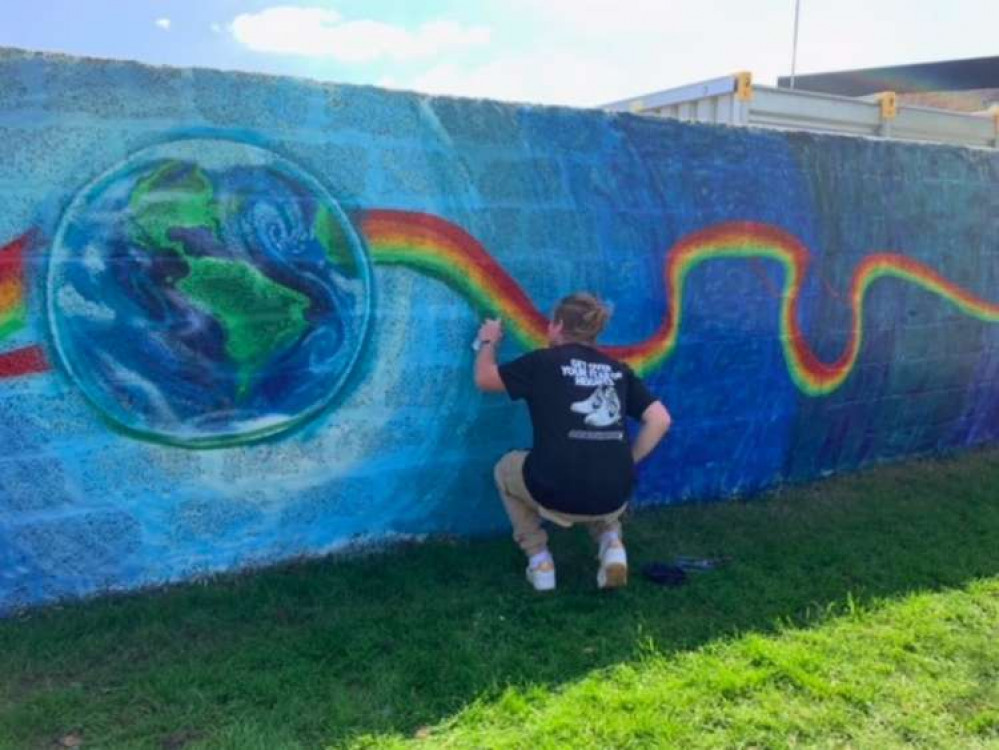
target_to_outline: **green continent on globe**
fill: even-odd
[[[138,234],[136,238],[142,245],[155,252],[163,252],[169,248],[186,256],[183,243],[170,237],[171,230],[178,228],[204,228],[217,235],[217,211],[212,184],[208,177],[196,166],[187,162],[170,161],[156,169],[150,175],[139,180],[130,197],[131,217]]]
[[[222,259],[187,256],[191,272],[176,284],[196,305],[210,314],[219,322],[225,333],[227,355],[239,366],[239,395],[244,393],[253,374],[265,364],[270,357],[298,339],[309,327],[304,314],[309,304],[308,297],[273,281],[250,265]]]
[[[315,236],[325,250],[328,258],[344,275],[353,278],[359,277],[360,272],[348,238],[342,226],[325,206],[320,205],[316,212],[313,229]]]
[[[210,179],[195,165],[180,161],[169,161],[139,180],[130,198],[135,241],[153,253],[176,252],[186,263],[189,271],[175,284],[194,304],[217,320],[224,332],[226,353],[238,368],[238,394],[244,395],[252,377],[275,354],[296,341],[308,327],[304,314],[310,303],[307,297],[272,280],[254,267],[243,262],[189,254],[182,239],[177,239],[174,230],[203,228],[217,237],[219,207]],[[332,220],[322,226],[322,235],[334,242],[326,248],[332,257],[336,243]]]

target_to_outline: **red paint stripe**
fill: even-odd
[[[0,353],[0,379],[18,377],[45,372],[51,368],[41,346],[31,345],[9,351]],[[0,249],[0,283],[11,282],[23,288],[24,259],[28,249],[36,237],[36,231],[32,230],[25,233]]]
[[[35,230],[31,230],[0,248],[0,283],[12,280],[19,284],[23,283],[23,268],[24,254],[36,235]]]
[[[0,378],[11,378],[46,372],[50,369],[50,365],[41,347],[33,345],[0,354]]]

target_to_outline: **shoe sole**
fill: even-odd
[[[547,580],[540,580],[536,579],[528,572],[526,577],[529,584],[533,587],[535,591],[544,592],[554,591],[556,588],[556,580],[554,576]]]
[[[620,588],[627,585],[628,569],[626,565],[618,564],[613,564],[602,568],[598,577],[598,584],[599,588],[604,589]]]

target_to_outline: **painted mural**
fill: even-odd
[[[529,444],[527,417],[504,399],[480,395],[472,386],[470,341],[482,315],[500,315],[511,333],[502,358],[543,345],[547,311],[567,291],[589,288],[615,304],[606,348],[641,372],[675,415],[674,431],[640,474],[635,505],[726,497],[887,460],[996,441],[999,429],[999,156],[992,151],[688,125],[599,112],[457,100],[307,82],[0,51],[0,612],[62,598],[149,585],[402,537],[497,531],[506,523],[489,480],[491,464],[507,449]]]

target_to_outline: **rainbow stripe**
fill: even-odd
[[[463,295],[480,313],[502,317],[509,331],[528,349],[542,347],[547,341],[547,318],[539,312],[518,284],[511,278],[474,237],[455,225],[432,215],[412,212],[375,210],[363,215],[361,230],[367,242],[371,260],[376,264],[405,266],[437,278]]]
[[[33,233],[28,232],[0,249],[0,344],[26,325],[26,307],[23,277],[24,257],[33,240]],[[45,371],[49,368],[40,346],[29,346],[6,352],[0,352],[0,377],[12,377]]]
[[[967,315],[989,323],[999,322],[999,304],[990,303],[957,286],[926,265],[893,252],[869,255],[853,273],[848,298],[852,311],[851,335],[843,352],[834,362],[822,362],[812,351],[800,329],[799,299],[811,254],[793,235],[771,226],[750,222],[729,222],[685,236],[667,253],[664,276],[669,302],[662,323],[652,335],[640,343],[605,347],[606,352],[645,374],[661,366],[676,350],[682,320],[684,285],[690,271],[703,262],[722,259],[778,261],[784,270],[784,291],[781,296],[780,337],[791,378],[804,393],[815,396],[829,393],[841,386],[856,364],[863,340],[863,304],[869,287],[880,278],[899,278],[943,298]],[[428,214],[377,209],[363,214],[361,227],[374,264],[405,266],[435,277],[460,293],[482,314],[502,317],[513,337],[529,350],[545,345],[548,321],[524,292],[474,237],[450,222]],[[0,343],[25,326],[26,313],[23,277],[24,257],[33,240],[29,232],[0,249]],[[43,372],[50,368],[40,346],[30,346],[0,353],[0,378]]]
[[[23,260],[26,249],[30,241],[30,236],[26,234],[0,249],[0,342],[24,326],[26,322],[26,309],[23,285]]]
[[[664,276],[670,305],[659,328],[647,339],[637,344],[605,347],[606,352],[645,374],[659,367],[676,349],[681,326],[685,280],[692,269],[703,262],[722,259],[764,259],[779,262],[784,270],[784,291],[781,296],[780,337],[791,378],[804,393],[814,396],[830,393],[842,385],[854,367],[861,348],[863,333],[863,303],[869,287],[880,278],[892,277],[908,281],[951,302],[964,313],[986,322],[999,322],[999,304],[990,303],[956,286],[926,265],[898,254],[880,253],[868,256],[854,272],[848,297],[853,312],[851,335],[844,352],[831,364],[818,359],[809,346],[799,324],[799,299],[811,253],[791,234],[771,226],[750,222],[729,222],[685,236],[667,254]],[[362,226],[374,263],[405,266],[433,275],[464,295],[482,313],[502,316],[514,336],[526,349],[544,345],[547,321],[512,278],[492,258],[475,238],[453,224],[427,214],[378,210],[365,214]]]

